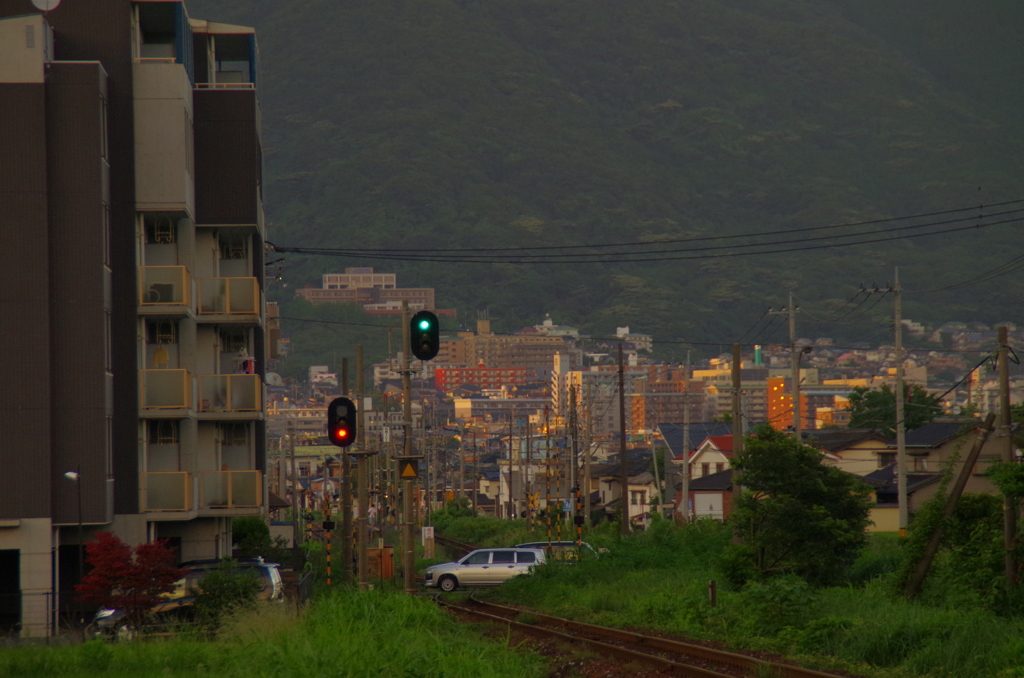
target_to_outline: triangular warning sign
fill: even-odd
[[[400,478],[418,478],[418,466],[415,460],[401,461]]]

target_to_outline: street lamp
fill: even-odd
[[[78,570],[79,582],[84,576],[84,542],[83,531],[82,508],[82,495],[80,466],[76,466],[76,470],[65,472],[63,476],[75,482],[77,491],[77,512],[78,534]]]

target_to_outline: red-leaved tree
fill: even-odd
[[[97,532],[95,540],[86,543],[86,560],[93,568],[75,587],[80,594],[77,600],[94,603],[103,607],[124,609],[127,623],[134,626],[140,625],[148,612],[163,599],[161,595],[175,590],[175,583],[184,576],[186,571],[175,566],[175,552],[166,546],[166,539],[141,544],[132,549],[111,532]]]

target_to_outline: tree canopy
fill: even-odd
[[[129,625],[138,626],[149,611],[162,600],[162,594],[173,592],[176,584],[185,574],[184,570],[176,567],[174,551],[166,546],[166,540],[144,543],[132,548],[111,532],[98,532],[95,540],[86,543],[87,563],[93,567],[75,587],[80,594],[77,599],[106,607],[124,609]]]
[[[890,436],[895,435],[896,423],[896,404],[894,390],[886,384],[879,389],[871,389],[864,387],[856,387],[848,396],[851,414],[849,428],[872,428],[877,429]],[[914,385],[905,385],[906,398],[904,402],[904,421],[906,430],[913,430],[930,422],[942,412],[941,400],[937,397],[929,395],[922,387]]]
[[[814,584],[828,584],[840,581],[866,542],[865,529],[869,523],[870,488],[855,476],[822,463],[822,452],[765,425],[744,441],[744,449],[733,456],[734,481],[742,486],[743,492],[734,505],[730,520],[741,543],[733,547],[727,566],[734,579],[743,580],[778,574],[795,574]]]

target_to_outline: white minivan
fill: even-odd
[[[427,567],[425,574],[425,587],[435,587],[446,592],[454,591],[457,587],[490,586],[499,585],[512,577],[522,574],[528,574],[535,566],[545,562],[545,555],[543,549],[531,548],[486,548],[472,551],[459,560]]]

